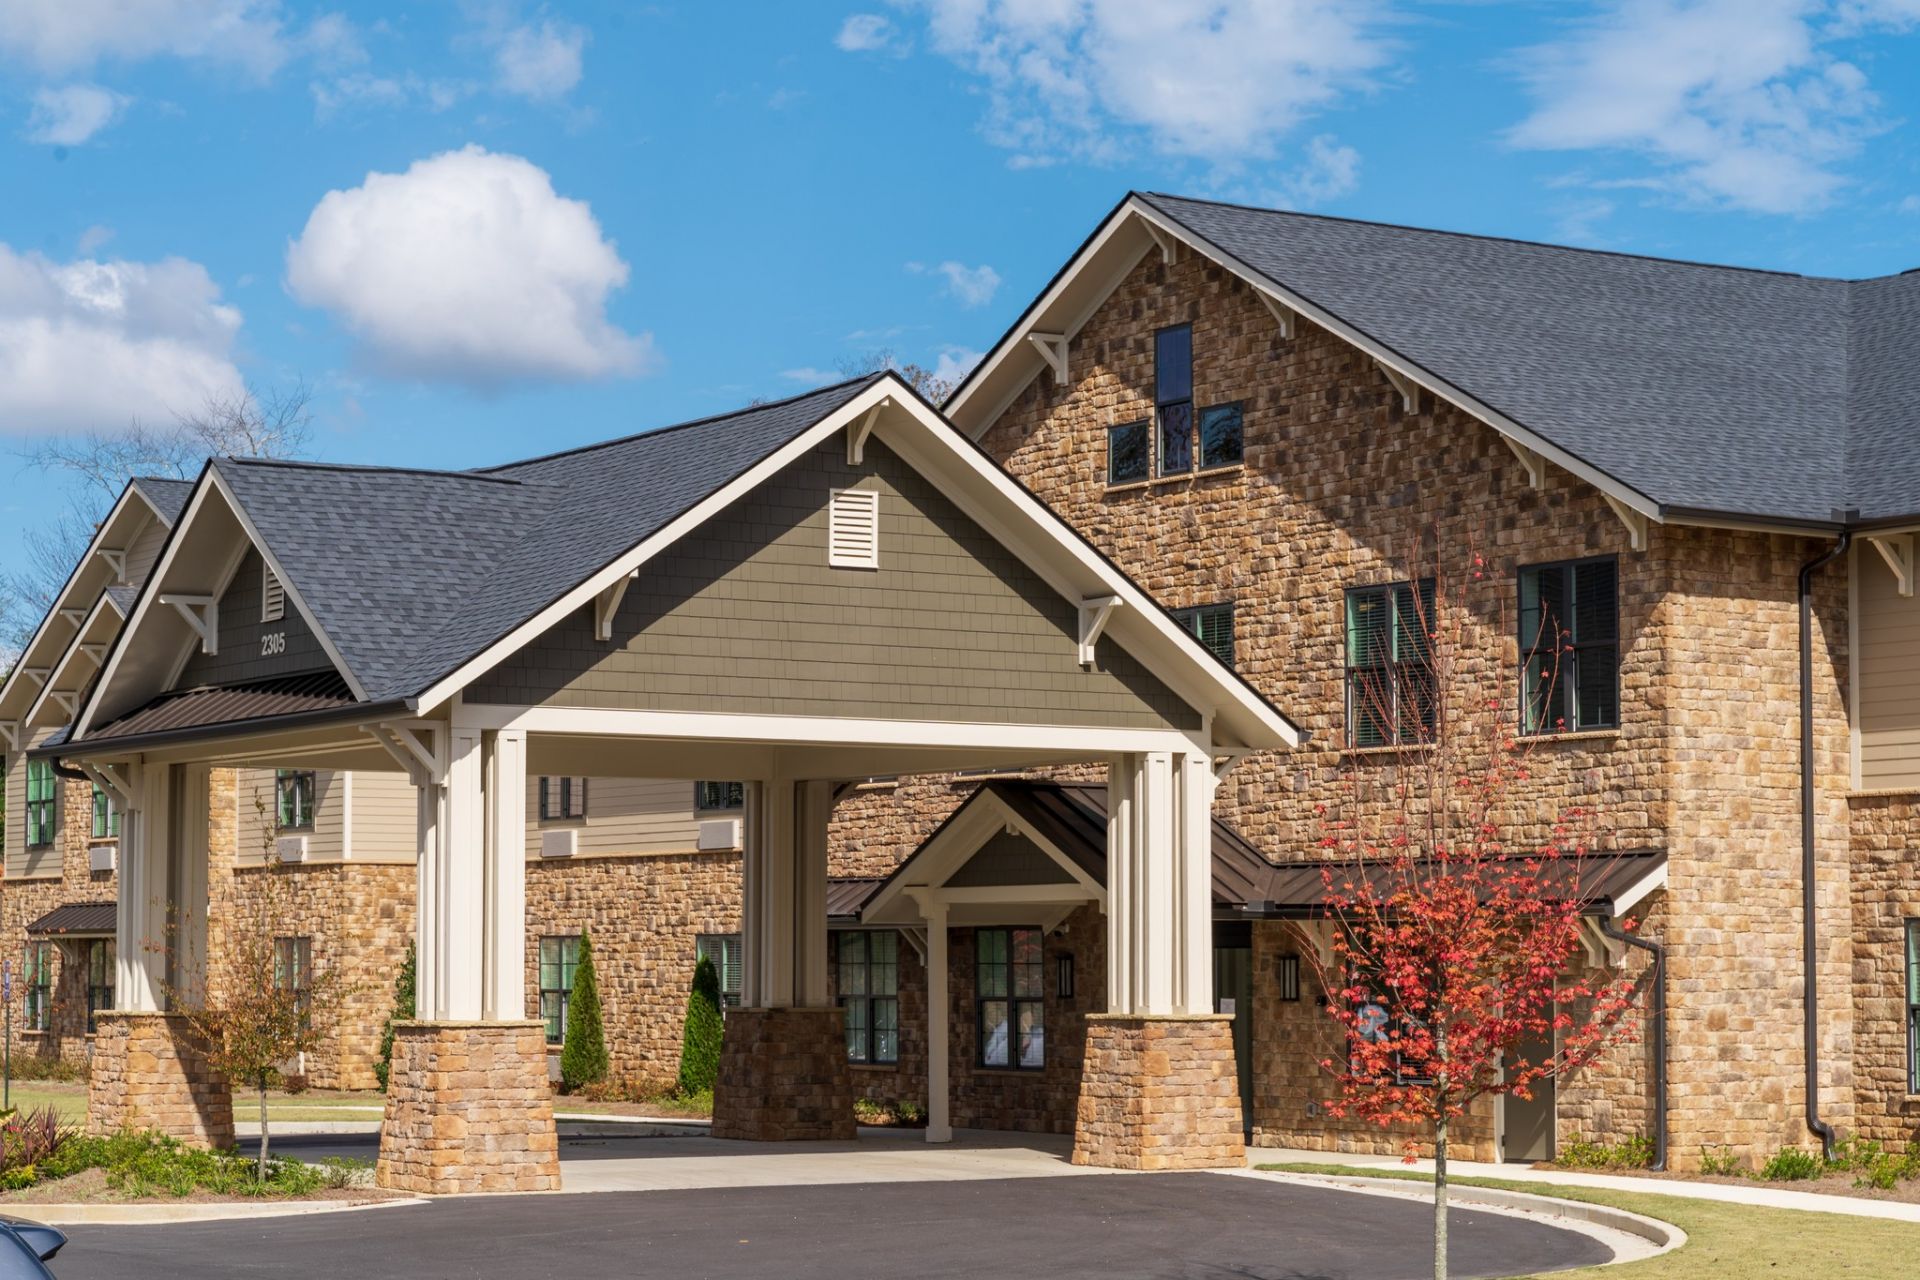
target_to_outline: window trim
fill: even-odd
[[[1235,601],[1227,600],[1169,610],[1169,615],[1229,670],[1236,670],[1237,645]],[[1215,647],[1207,642],[1198,625],[1206,615],[1223,612],[1226,617],[1228,654],[1223,658]]]
[[[1196,472],[1201,473],[1224,470],[1245,464],[1245,434],[1246,400],[1239,399],[1202,406],[1196,409],[1194,417]],[[1206,457],[1205,448],[1206,441],[1204,425],[1207,414],[1229,409],[1236,412],[1240,422],[1239,436],[1240,442],[1238,455],[1231,460],[1221,461],[1211,461]]]
[[[1422,745],[1424,728],[1416,723],[1414,736],[1410,737],[1402,721],[1403,668],[1418,669],[1413,660],[1398,656],[1400,628],[1400,593],[1405,590],[1414,596],[1417,609],[1422,590],[1429,592],[1429,611],[1438,611],[1437,581],[1433,576],[1349,587],[1343,592],[1341,626],[1343,650],[1343,691],[1346,715],[1345,748],[1352,751]],[[1389,613],[1386,621],[1387,653],[1384,663],[1359,666],[1352,659],[1352,611],[1356,597],[1380,594]],[[1384,672],[1384,684],[1390,696],[1389,719],[1379,743],[1360,743],[1358,735],[1359,718],[1356,713],[1355,679],[1361,672]]]
[[[278,935],[273,939],[274,983],[278,989],[291,992],[303,1025],[308,1021],[311,995],[312,963],[312,935]]]
[[[563,1045],[567,1028],[567,1012],[574,980],[579,962],[579,950],[582,934],[542,934],[536,946],[536,985],[540,1018],[545,1027],[545,1042],[549,1045]],[[572,944],[570,960],[564,950],[556,961],[563,982],[559,987],[546,986],[547,965],[546,952],[548,943]],[[547,1012],[547,998],[550,994],[558,996],[558,1012],[550,1018]]]
[[[1107,487],[1114,487],[1147,483],[1154,479],[1154,458],[1155,450],[1154,423],[1151,417],[1108,426],[1106,433],[1107,454],[1106,481]],[[1115,453],[1114,442],[1120,432],[1138,430],[1144,435],[1144,453],[1142,473],[1136,476],[1121,478],[1115,474],[1114,465]]]
[[[59,785],[51,760],[31,756],[27,761],[24,819],[25,823],[25,844],[28,849],[45,849],[55,845],[58,831]],[[36,781],[45,785],[46,795],[35,798]]]
[[[90,839],[97,841],[117,840],[121,834],[121,813],[111,792],[94,782],[91,791],[91,808]]]
[[[980,1070],[1042,1073],[1047,1069],[1046,996],[1045,932],[1036,926],[980,926],[974,930],[974,990],[976,1047],[973,1064]],[[981,989],[981,939],[988,934],[1007,934],[1007,990],[1004,996],[985,996]],[[1036,935],[1041,952],[1037,967],[1037,988],[1040,994],[1035,996],[1016,996],[1014,935],[1024,932]],[[987,1061],[987,1034],[985,1008],[989,1002],[1004,1002],[1008,1008],[1007,1018],[1006,1063],[996,1063]],[[1033,1006],[1038,1009],[1041,1034],[1041,1054],[1039,1063],[1027,1065],[1020,1060],[1018,1034],[1021,1006]]]
[[[1156,476],[1188,476],[1200,469],[1195,434],[1198,418],[1195,405],[1193,367],[1193,322],[1187,321],[1176,324],[1163,326],[1154,330],[1154,400],[1152,452],[1153,471]],[[1187,390],[1184,396],[1163,398],[1160,383],[1160,343],[1163,335],[1185,329],[1187,337]],[[1186,405],[1187,466],[1171,470],[1166,464],[1165,444],[1167,437],[1164,416],[1167,409]]]
[[[312,832],[315,828],[315,817],[317,809],[317,770],[275,769],[275,829],[279,832]],[[285,794],[289,783],[293,784],[296,809],[294,822],[286,822]],[[299,821],[300,781],[305,779],[305,798],[304,821]]]
[[[735,975],[739,980],[730,990],[727,980],[726,947],[741,949],[743,935],[736,933],[700,933],[695,935],[695,952],[696,962],[714,946],[720,947],[720,957],[715,963],[716,975],[719,981],[723,1017],[727,1009],[741,1007],[743,1000],[743,953],[735,962]]]
[[[112,938],[88,939],[85,947],[86,1005],[86,1031],[92,1035],[96,1030],[96,1019],[99,1012],[111,1010],[114,1006],[117,968],[116,941]],[[101,961],[97,974],[95,962],[97,956]]]
[[[1522,737],[1558,737],[1582,733],[1603,733],[1619,730],[1622,721],[1621,672],[1624,660],[1620,619],[1621,579],[1618,554],[1603,554],[1520,565],[1515,570],[1514,589],[1516,637],[1520,668],[1519,691],[1519,727]],[[1613,616],[1613,638],[1609,641],[1573,641],[1571,668],[1564,663],[1556,674],[1556,691],[1564,712],[1569,692],[1577,687],[1579,656],[1583,643],[1591,647],[1613,646],[1613,717],[1611,723],[1587,725],[1578,723],[1577,696],[1570,716],[1564,716],[1565,728],[1556,728],[1550,723],[1534,726],[1529,723],[1530,700],[1527,670],[1536,651],[1533,641],[1524,635],[1522,584],[1527,573],[1552,569],[1567,572],[1571,588],[1573,571],[1584,565],[1608,562],[1614,565]],[[1578,609],[1577,601],[1570,605],[1570,612]]]
[[[708,780],[694,781],[693,807],[696,813],[737,813],[745,811],[745,782],[738,780]],[[739,800],[735,802],[730,799],[726,803],[715,805],[706,803],[705,788],[717,788],[738,789]],[[724,794],[732,795],[730,790]]]
[[[537,814],[540,822],[584,822],[588,815],[588,777],[581,775],[540,775],[538,781]],[[552,802],[551,796],[556,790],[559,798],[558,812]],[[579,784],[577,794],[578,805],[575,813],[575,791],[573,784],[576,780]],[[556,781],[561,785],[551,789],[549,784]]]
[[[24,999],[23,1030],[45,1032],[52,1030],[52,999],[55,982],[54,973],[54,944],[51,940],[33,939],[26,946],[22,988]]]
[[[834,930],[836,1003],[843,1011],[858,1001],[865,1006],[865,1045],[860,1057],[854,1054],[850,1035],[848,1041],[848,1062],[853,1065],[872,1066],[895,1066],[899,1064],[901,1035],[899,984],[899,933],[891,929],[873,930],[848,929]],[[864,991],[854,994],[846,994],[840,976],[849,963],[842,950],[855,935],[861,938],[864,952],[859,964],[865,970]],[[874,991],[874,940],[883,936],[891,940],[894,955],[889,966],[894,973],[891,993],[879,994]],[[876,1014],[881,1004],[891,1004],[893,1013],[892,1030],[894,1038],[892,1056],[879,1056],[880,1021]]]
[[[1907,993],[1908,1095],[1920,1095],[1920,918],[1909,918],[1904,921],[1904,937],[1905,951],[1903,956]]]

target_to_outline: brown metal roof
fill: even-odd
[[[117,921],[117,907],[114,901],[64,904],[34,920],[25,928],[28,935],[109,936],[115,933]]]
[[[355,701],[343,677],[337,671],[327,670],[227,686],[201,687],[165,694],[88,734],[86,741],[125,738],[255,719],[325,710],[352,705]]]
[[[1665,864],[1666,854],[1660,850],[1638,850],[1621,852],[1590,854],[1576,862],[1570,860],[1550,868],[1581,903],[1609,904]],[[1265,886],[1248,904],[1249,914],[1288,918],[1308,918],[1326,912],[1326,870],[1331,869],[1337,877],[1354,873],[1352,862],[1317,860],[1269,867]],[[1362,870],[1377,887],[1385,884],[1385,868],[1375,865]]]
[[[861,909],[883,882],[884,878],[864,878],[842,877],[829,879],[827,891],[827,913],[830,921],[839,922],[856,920]]]

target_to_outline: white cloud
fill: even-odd
[[[825,370],[810,366],[802,366],[781,371],[781,378],[811,386],[823,386],[843,380],[847,375],[835,371]]]
[[[1831,202],[1847,180],[1841,166],[1878,127],[1878,101],[1860,68],[1834,54],[1831,41],[1873,23],[1904,23],[1920,7],[1898,1],[1835,6],[1815,0],[1615,0],[1563,39],[1521,53],[1520,65],[1535,102],[1534,111],[1508,134],[1515,146],[1538,149],[1615,151],[1637,160],[1626,176],[1593,185],[1650,188],[1688,202],[1774,214],[1811,212]]]
[[[986,264],[971,268],[957,261],[949,260],[930,268],[921,262],[908,262],[905,269],[914,274],[934,274],[943,278],[947,292],[965,307],[977,307],[990,303],[1002,282],[997,270]]]
[[[134,61],[163,56],[212,62],[238,69],[262,80],[272,75],[291,55],[277,0],[45,0],[8,0],[0,6],[0,53],[52,74],[71,72],[105,61]]]
[[[884,16],[868,13],[848,15],[835,38],[836,47],[848,52],[871,52],[884,50],[893,45],[896,31],[892,23]]]
[[[933,371],[934,379],[955,385],[972,371],[984,356],[983,352],[960,346],[949,346],[941,350]]]
[[[77,241],[77,247],[80,254],[91,255],[111,240],[115,233],[113,229],[102,224],[96,224],[88,227],[82,232]]]
[[[605,313],[608,294],[626,283],[629,271],[584,202],[558,196],[546,171],[524,159],[471,146],[415,162],[404,174],[370,173],[361,186],[324,195],[287,253],[287,284],[296,299],[331,312],[359,339],[365,359],[398,376],[450,380],[483,387],[524,379],[576,379],[645,372],[658,363],[650,334],[630,335],[612,324]]]
[[[174,258],[148,263],[82,258],[63,264],[0,244],[0,432],[15,436],[122,427],[137,418],[153,419],[196,408],[210,396],[235,396],[244,384],[231,355],[242,314],[221,301],[220,291],[201,264]]]
[[[74,146],[82,144],[113,122],[132,99],[97,85],[80,83],[35,91],[26,136],[29,142],[58,146]]]
[[[505,91],[536,100],[554,100],[568,94],[582,79],[582,55],[588,37],[585,29],[573,24],[542,19],[538,24],[528,23],[505,30],[499,37],[494,53],[499,87]]]
[[[1283,189],[1288,203],[1298,208],[1321,204],[1349,193],[1357,188],[1361,159],[1355,148],[1340,143],[1331,134],[1314,136],[1307,144],[1305,158],[1298,168],[1284,180]]]
[[[1386,15],[1385,0],[910,0],[926,14],[934,49],[988,82],[987,135],[1028,167],[1065,154],[1102,162],[1120,159],[1136,132],[1164,152],[1225,164],[1270,158],[1280,139],[1304,119],[1362,87],[1387,58],[1388,46],[1377,30]]]
[[[1902,199],[1897,207],[1899,213],[1910,215],[1920,213],[1920,195],[1908,195]]]

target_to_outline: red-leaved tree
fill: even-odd
[[[1476,624],[1439,575],[1380,595],[1379,613],[1349,626],[1349,717],[1357,742],[1402,748],[1391,764],[1348,773],[1335,802],[1321,808],[1325,918],[1302,929],[1329,1013],[1342,1029],[1346,1056],[1322,1063],[1338,1084],[1328,1114],[1407,1131],[1407,1159],[1429,1141],[1435,1157],[1434,1276],[1447,1277],[1447,1163],[1450,1128],[1482,1098],[1506,1093],[1526,1100],[1543,1080],[1573,1072],[1631,1033],[1632,981],[1587,979],[1574,972],[1588,901],[1584,865],[1597,823],[1594,805],[1567,805],[1532,794],[1530,753],[1558,723],[1523,725],[1522,695],[1508,660],[1470,647]],[[1549,706],[1567,636],[1559,619],[1544,617],[1533,643],[1533,706]],[[1482,580],[1486,564],[1475,556],[1469,583]]]

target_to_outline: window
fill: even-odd
[[[314,800],[316,788],[316,772],[279,769],[276,775],[276,820],[279,830],[312,830],[314,823]]]
[[[1159,446],[1159,473],[1164,476],[1193,470],[1192,336],[1191,325],[1181,325],[1157,331],[1155,339],[1155,406]]]
[[[879,566],[879,494],[877,490],[844,489],[833,491],[830,498],[829,525],[829,566],[875,570]]]
[[[1243,408],[1239,402],[1202,408],[1199,421],[1200,464],[1203,469],[1233,465],[1243,461]]]
[[[116,838],[121,834],[121,816],[111,794],[96,784],[92,789],[91,803],[92,807],[91,836],[97,840]]]
[[[26,947],[23,980],[25,995],[25,1026],[27,1030],[45,1031],[50,1029],[53,980],[53,944],[48,941],[30,941]]]
[[[1108,428],[1108,483],[1114,485],[1147,480],[1150,476],[1150,424],[1144,420]]]
[[[1519,649],[1525,663],[1523,686],[1523,729],[1530,734],[1613,728],[1618,726],[1618,681],[1617,560],[1611,557],[1522,568],[1519,577]]]
[[[578,935],[541,937],[539,948],[539,990],[540,1014],[545,1023],[547,1043],[558,1044],[564,1041],[566,1026],[567,1007],[578,962],[580,939]]]
[[[47,847],[53,843],[57,818],[56,790],[57,786],[51,760],[32,758],[27,761],[26,790],[26,843],[29,848]]]
[[[702,811],[723,811],[742,810],[744,806],[744,783],[737,781],[702,781],[695,784],[695,809]]]
[[[696,940],[696,958],[707,958],[713,963],[720,982],[723,1008],[738,1008],[741,1003],[742,979],[742,960],[741,941],[738,934],[725,935],[699,935]]]
[[[1419,742],[1430,738],[1437,726],[1437,704],[1429,641],[1435,606],[1435,580],[1423,579],[1418,582],[1351,589],[1346,594],[1346,692],[1350,747],[1366,747]]]
[[[538,814],[540,820],[580,820],[585,818],[587,810],[587,777],[541,777],[539,781]]]
[[[1909,1094],[1920,1094],[1920,919],[1908,919],[1905,924],[1906,994],[1907,998]]]
[[[283,585],[270,566],[262,563],[262,607],[261,622],[268,623],[283,620],[285,612],[285,591]]]
[[[1389,1045],[1394,1039],[1392,1028],[1395,1021],[1389,997],[1381,994],[1370,997],[1364,996],[1355,1002],[1357,1020],[1353,1030],[1358,1039]],[[1419,1085],[1432,1083],[1432,1078],[1424,1071],[1425,1059],[1411,1060],[1403,1053],[1411,1035],[1424,1024],[1403,1013],[1398,1016],[1401,1051],[1396,1051],[1394,1059],[1394,1082],[1399,1085]],[[1355,986],[1379,988],[1383,984],[1379,971],[1371,971],[1355,981]],[[1362,1065],[1350,1056],[1351,1068],[1358,1071]]]
[[[1183,627],[1193,633],[1203,646],[1230,669],[1234,663],[1233,604],[1227,603],[1171,611],[1173,618]]]
[[[839,931],[837,935],[837,1000],[844,1012],[848,1062],[863,1063],[894,1063],[898,1061],[899,1036],[898,967],[898,934],[894,932]]]
[[[274,939],[274,980],[276,989],[293,994],[295,1006],[304,1021],[308,1012],[311,978],[311,938],[306,936],[285,936]]]
[[[116,963],[115,942],[111,939],[94,939],[86,943],[86,974],[87,1030],[90,1034],[96,1030],[96,1016],[100,1011],[113,1009],[114,1005]]]
[[[976,931],[978,1017],[981,1066],[1037,1071],[1044,1066],[1043,972],[1041,934],[1037,928],[983,929]]]

